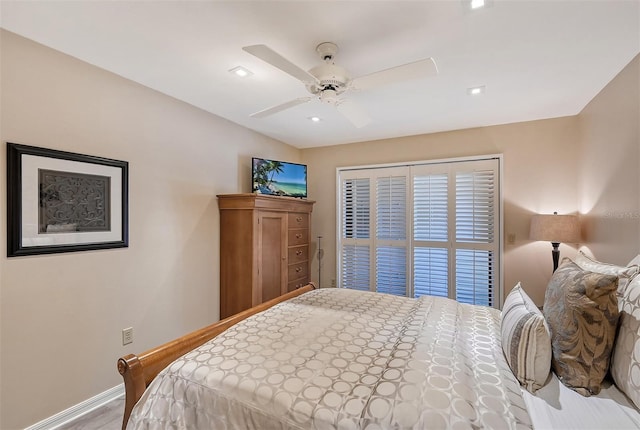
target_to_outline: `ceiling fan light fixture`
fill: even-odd
[[[312,117],[308,117],[308,121],[309,120],[312,122],[317,123],[323,120],[320,117],[316,116],[310,116]]]
[[[331,88],[327,88],[329,89],[325,89],[320,92],[320,98],[319,96],[320,101],[328,104],[335,105],[338,100],[337,95],[337,91]]]
[[[229,72],[239,77],[244,78],[245,78],[250,76],[254,74],[249,70],[241,66],[237,66],[229,70]]]

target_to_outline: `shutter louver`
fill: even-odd
[[[458,249],[456,252],[456,300],[462,303],[465,303],[490,306],[494,306],[494,268],[495,264],[493,260],[494,256],[492,251],[465,249]]]
[[[371,285],[370,272],[371,268],[370,243],[370,178],[354,178],[342,181],[342,229],[341,234],[343,240],[347,242],[342,245],[340,286],[369,292]]]
[[[417,298],[423,295],[430,295],[444,297],[448,297],[448,248],[437,248],[415,247],[414,252],[413,270],[414,272],[414,297]]]
[[[407,283],[406,278],[406,249],[403,247],[378,247],[376,250],[376,292],[405,296],[407,295],[406,287]]]
[[[364,239],[368,239],[370,230],[370,182],[369,178],[345,179],[342,184],[342,206],[343,210],[342,217],[342,238]]]
[[[376,212],[377,219],[376,230],[376,237],[380,240],[406,240],[406,177],[384,177],[377,179]]]
[[[341,279],[342,287],[364,291],[369,291],[371,286],[370,275],[370,250],[369,246],[343,245],[342,256]]]
[[[414,234],[414,240],[419,241],[448,241],[448,178],[447,174],[435,174],[427,176],[415,176],[413,180],[414,184],[413,198],[414,204],[413,226]]]
[[[376,249],[376,291],[385,293],[405,296],[407,292],[407,274],[406,245],[407,213],[406,200],[407,196],[406,183],[406,176],[377,177],[376,184],[376,241],[378,245]]]
[[[494,221],[494,202],[495,174],[493,170],[456,173],[456,240],[460,242],[483,243],[493,243]]]
[[[413,271],[414,297],[429,295],[448,297],[448,230],[449,226],[448,189],[448,173],[413,176],[413,236],[414,240],[413,263]],[[441,242],[440,247],[434,247],[432,242]]]

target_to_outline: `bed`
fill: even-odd
[[[451,429],[640,428],[640,414],[631,399],[606,378],[601,390],[586,397],[567,387],[547,367],[545,379],[535,390],[521,379],[522,369],[516,370],[503,346],[505,322],[501,311],[486,307],[461,304],[450,299],[428,296],[415,299],[344,289],[316,289],[310,285],[140,355],[129,355],[118,360],[118,368],[125,381],[126,399],[123,429],[359,429],[446,428]]]

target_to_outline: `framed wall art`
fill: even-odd
[[[128,162],[12,143],[7,143],[7,257],[128,247]]]

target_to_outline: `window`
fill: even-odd
[[[499,158],[427,163],[391,167],[343,169],[339,171],[340,186],[339,207],[340,212],[339,243],[339,286],[416,297],[427,295],[450,297],[461,302],[494,306],[499,306],[500,242],[500,218]]]

